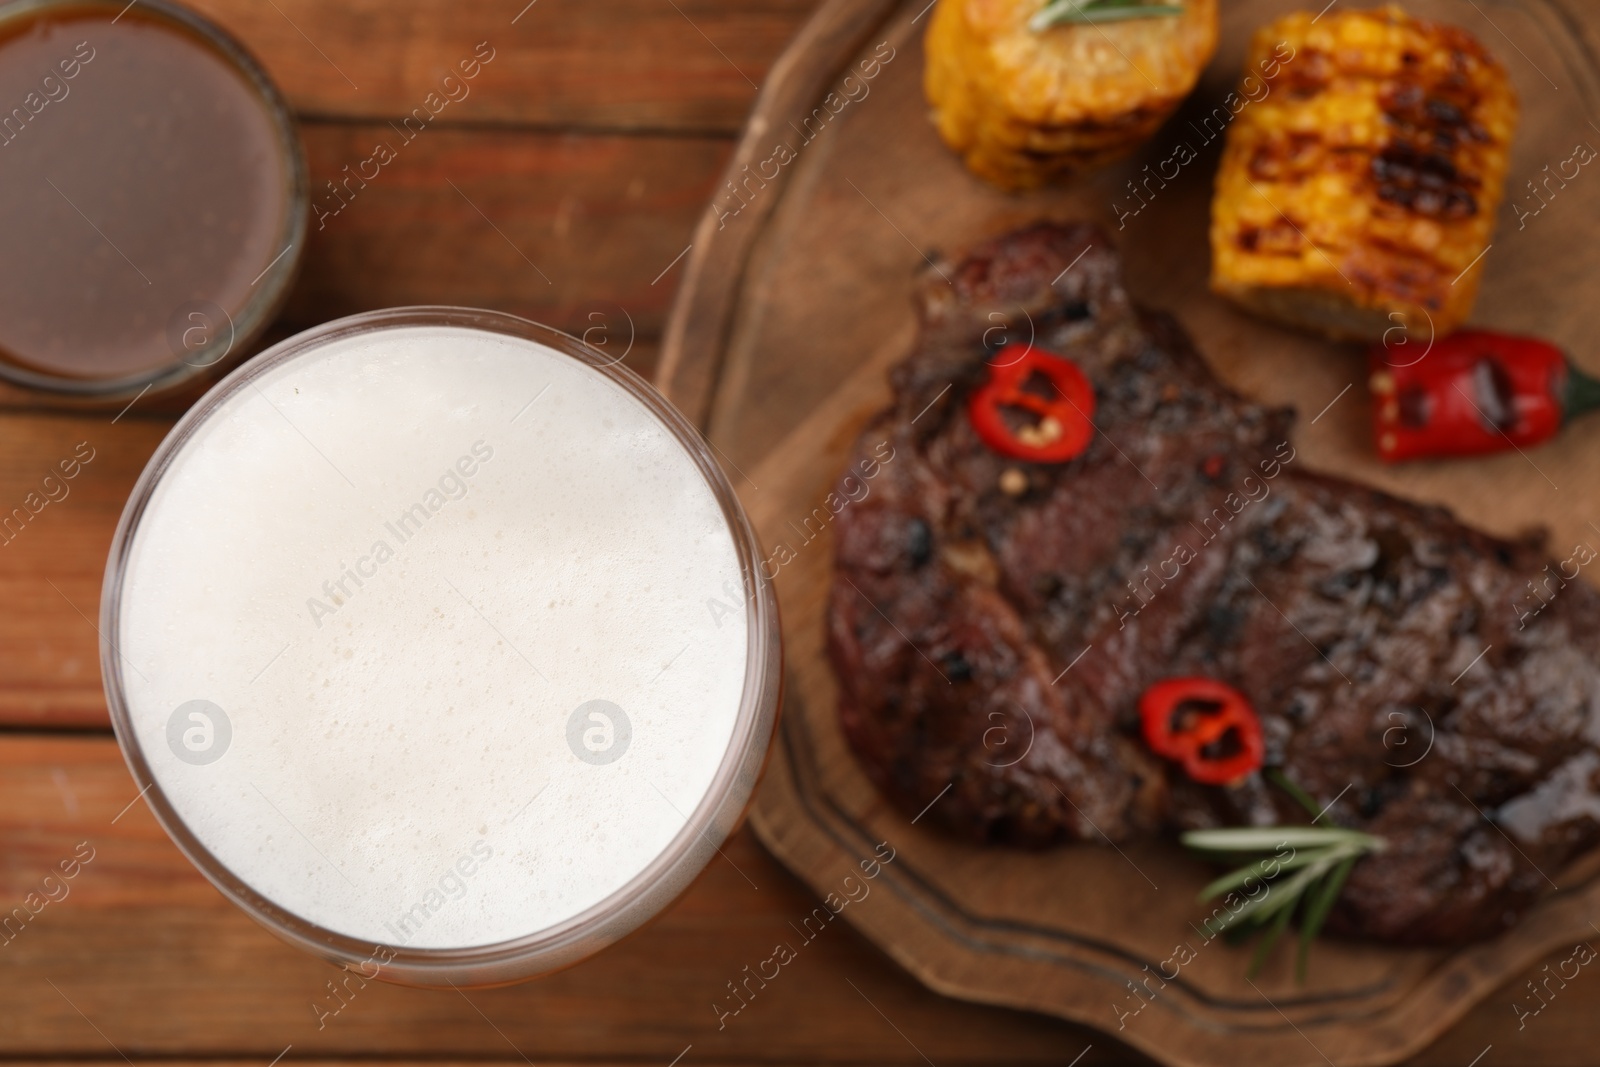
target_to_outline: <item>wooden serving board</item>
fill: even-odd
[[[1176,314],[1221,376],[1246,393],[1301,410],[1295,442],[1304,464],[1452,508],[1466,521],[1506,536],[1542,524],[1562,557],[1580,540],[1600,545],[1600,421],[1575,424],[1558,441],[1527,454],[1386,469],[1371,452],[1363,353],[1251,320],[1206,291],[1208,200],[1220,142],[1207,143],[1200,122],[1234,85],[1251,30],[1298,5],[1279,0],[1235,0],[1225,6],[1222,46],[1194,96],[1135,158],[1069,188],[1005,196],[967,174],[934,135],[920,91],[927,0],[831,0],[773,69],[717,197],[699,227],[665,339],[658,383],[721,447],[765,546],[776,558],[789,664],[786,718],[751,820],[763,842],[821,895],[834,894],[880,841],[896,850],[864,901],[846,907],[845,917],[928,986],[953,996],[1045,1012],[1093,1025],[1169,1064],[1389,1064],[1417,1052],[1513,975],[1550,950],[1595,937],[1600,888],[1587,869],[1552,873],[1559,887],[1508,934],[1461,950],[1404,950],[1324,939],[1316,948],[1309,982],[1295,983],[1290,952],[1281,950],[1255,982],[1246,979],[1247,952],[1201,938],[1195,893],[1212,872],[1168,843],[1149,841],[1117,850],[1085,844],[1037,854],[963,846],[913,824],[882,802],[859,769],[837,726],[835,683],[822,646],[831,540],[800,525],[823,501],[861,424],[888,399],[885,371],[913,345],[912,277],[928,258],[1037,217],[1099,220],[1122,252],[1134,298]],[[1600,12],[1555,0],[1414,0],[1408,10],[1468,27],[1508,65],[1524,114],[1475,322],[1555,339],[1593,372],[1600,368],[1591,322],[1600,304],[1600,174],[1581,174],[1541,206],[1523,183],[1570,157],[1576,144],[1600,145],[1600,70],[1593,53]],[[1201,155],[1135,215],[1125,184],[1146,165],[1168,158],[1182,141]],[[1159,969],[1169,975],[1180,943],[1194,956],[1143,1000],[1129,990]],[[1484,1006],[1515,1019],[1511,1002]]]

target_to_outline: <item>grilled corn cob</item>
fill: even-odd
[[[1475,38],[1460,28],[1414,19],[1393,5],[1371,10],[1288,15],[1256,32],[1245,69],[1253,71],[1268,53],[1293,55],[1280,65],[1265,97],[1242,111],[1230,127],[1215,186],[1211,230],[1214,290],[1265,316],[1344,339],[1377,339],[1396,325],[1419,337],[1446,333],[1466,319],[1473,303],[1505,178],[1517,104],[1506,72]]]
[[[941,136],[975,173],[1007,189],[1026,188],[1096,167],[1125,155],[1157,129],[1191,89],[1216,46],[1218,0],[1183,0],[1181,15],[1059,25],[1037,30],[1028,25],[1045,5],[1045,0],[939,0],[927,33],[924,87]]]

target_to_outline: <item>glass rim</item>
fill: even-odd
[[[140,12],[171,23],[197,37],[239,73],[261,101],[276,134],[287,181],[284,218],[277,245],[288,250],[267,266],[237,315],[224,308],[230,327],[226,341],[220,335],[197,351],[144,371],[116,377],[86,378],[54,374],[0,358],[0,381],[86,401],[117,402],[148,389],[170,389],[241,360],[241,351],[259,338],[285,303],[303,256],[310,211],[309,170],[296,122],[286,99],[251,53],[228,32],[196,12],[164,0],[138,0]],[[118,12],[129,6],[120,0],[12,0],[0,3],[0,29],[15,20],[59,9],[104,9]]]
[[[505,984],[557,970],[594,954],[657,915],[689,885],[742,820],[768,756],[781,698],[782,646],[774,591],[760,564],[759,542],[730,482],[705,439],[675,407],[634,371],[570,334],[507,313],[446,306],[421,306],[380,310],[337,319],[287,338],[229,373],[183,415],[159,445],[136,482],[117,525],[107,563],[100,607],[100,666],[113,728],[129,770],[160,825],[192,864],[228,899],[286,942],[336,963],[360,967],[387,950],[377,976],[403,984],[428,986]],[[171,463],[220,405],[267,373],[340,339],[397,328],[434,326],[475,329],[535,342],[588,365],[646,408],[693,460],[722,510],[738,556],[745,591],[746,665],[738,714],[723,757],[703,796],[665,848],[621,887],[579,913],[534,933],[488,945],[448,948],[406,948],[335,933],[285,909],[244,882],[198,840],[164,794],[140,746],[125,699],[120,644],[122,581],[142,516]]]

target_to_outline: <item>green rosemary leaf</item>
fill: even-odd
[[[1263,941],[1255,950],[1248,974],[1255,976],[1297,912],[1300,916],[1296,973],[1304,982],[1310,945],[1322,928],[1355,863],[1368,854],[1384,851],[1389,843],[1380,837],[1340,827],[1313,826],[1232,827],[1190,831],[1181,836],[1183,844],[1216,860],[1237,857],[1246,864],[1214,880],[1201,891],[1200,902],[1226,896],[1256,880],[1265,890],[1238,908],[1202,921],[1210,936],[1221,935],[1232,945],[1261,934]],[[1277,782],[1310,811],[1315,802],[1285,778]]]
[[[1297,850],[1349,843],[1362,845],[1375,851],[1383,845],[1381,839],[1357,831],[1333,827],[1291,826],[1237,827],[1190,831],[1181,836],[1183,845],[1202,851],[1229,853],[1272,851],[1284,846]]]
[[[1222,933],[1222,941],[1226,941],[1231,949],[1241,949],[1250,943],[1250,939],[1261,932],[1260,926],[1233,926]]]
[[[1292,911],[1305,892],[1335,865],[1341,857],[1332,850],[1299,871],[1293,876],[1280,882],[1274,882],[1262,899],[1263,904],[1260,910],[1260,919],[1265,919],[1281,911]]]
[[[1092,8],[1076,14],[1061,16],[1052,24],[1095,24],[1142,19],[1153,17],[1168,17],[1182,15],[1184,8],[1178,5],[1133,4],[1125,6],[1104,9]]]
[[[1294,909],[1290,906],[1279,910],[1277,917],[1261,940],[1252,956],[1247,972],[1247,977],[1252,979],[1257,976],[1274,946],[1280,939],[1287,926]]]
[[[1206,903],[1214,899],[1224,896],[1231,891],[1241,887],[1253,880],[1266,881],[1265,868],[1274,861],[1269,857],[1223,875],[1207,885],[1201,890],[1197,897],[1198,903]]]
[[[1344,844],[1318,851],[1295,865],[1301,868],[1293,877],[1268,883],[1268,891],[1218,920],[1207,919],[1205,925],[1222,933],[1243,925],[1264,925],[1283,909],[1292,911],[1296,905],[1320,879],[1345,862],[1352,863],[1366,852],[1357,844]]]
[[[1314,820],[1320,817],[1323,811],[1317,807],[1315,800],[1301,787],[1288,778],[1286,774],[1279,768],[1273,767],[1263,772],[1265,777],[1287,793],[1300,804]]]
[[[1229,912],[1218,918],[1209,918],[1204,922],[1207,928],[1217,933],[1226,934],[1259,925],[1261,919],[1255,918],[1256,914],[1271,896],[1263,895],[1242,905],[1238,911]]]
[[[1230,913],[1217,921],[1214,928],[1224,931],[1241,923],[1261,924],[1273,917],[1278,911],[1295,900],[1303,891],[1335,862],[1339,857],[1330,859],[1323,857],[1291,878],[1273,884],[1259,897],[1248,900],[1236,911]]]
[[[1157,17],[1168,17],[1182,14],[1184,10],[1181,4],[1150,4],[1134,0],[1053,0],[1030,19],[1029,26],[1036,33],[1056,25],[1067,24],[1100,23]]]
[[[1086,4],[1096,2],[1096,0],[1051,0],[1030,19],[1029,26],[1032,31],[1039,32],[1056,23],[1057,20],[1080,13]]]
[[[1310,895],[1300,926],[1296,972],[1298,981],[1305,982],[1311,943],[1320,931],[1359,856],[1352,855],[1345,858]]]
[[[1302,867],[1317,861],[1335,846],[1323,849],[1303,849],[1287,860],[1279,860],[1274,857],[1269,857],[1220,877],[1202,889],[1198,899],[1202,904],[1223,895],[1232,890],[1242,887],[1252,879],[1259,881],[1267,881],[1266,868],[1275,864],[1278,872],[1282,873]]]
[[[1250,939],[1260,933],[1263,925],[1257,924],[1240,923],[1232,926],[1222,933],[1223,940],[1231,947],[1238,948],[1248,943]]]

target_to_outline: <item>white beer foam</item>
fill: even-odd
[[[734,540],[715,497],[687,450],[639,403],[598,371],[531,341],[457,327],[402,327],[335,341],[277,367],[212,410],[161,477],[129,548],[119,620],[126,700],[137,741],[175,812],[209,852],[260,895],[321,928],[381,944],[453,949],[502,942],[544,930],[606,899],[660,855],[704,796],[729,746],[745,682],[745,613],[707,610],[743,585]],[[627,719],[615,724],[607,711],[569,723],[588,701],[610,701]]]

